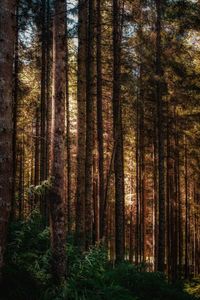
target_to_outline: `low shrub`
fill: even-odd
[[[163,274],[159,273],[149,273],[145,271],[145,264],[137,267],[129,263],[122,263],[114,267],[108,262],[106,249],[101,246],[94,246],[88,251],[82,254],[74,247],[72,243],[68,243],[67,248],[68,268],[67,281],[58,287],[54,285],[51,275],[51,264],[50,237],[49,228],[45,228],[43,221],[38,213],[34,212],[27,221],[19,221],[11,224],[9,232],[8,245],[5,258],[6,262],[3,272],[3,280],[0,298],[2,300],[106,300],[190,300],[199,297],[199,278],[188,284],[186,284],[185,291],[168,283]]]

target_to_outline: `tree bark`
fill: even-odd
[[[50,4],[50,0],[47,0],[46,19],[46,174],[47,178],[49,177],[50,165],[51,145],[51,141],[50,143],[51,137],[51,123],[52,105],[50,89],[51,89],[51,38],[51,26],[50,11],[51,13]]]
[[[125,247],[125,243],[124,232],[125,228],[124,223],[125,216],[124,211],[124,175],[123,152],[123,143],[122,120],[121,93],[121,87],[120,89],[121,79],[121,29],[120,6],[120,0],[113,0],[113,123],[114,143],[116,144],[116,148],[114,160],[115,186],[115,222],[116,230],[115,235],[116,257],[117,262],[124,260]]]
[[[52,134],[52,161],[51,170],[52,186],[50,192],[50,213],[51,235],[51,243],[53,258],[53,273],[55,281],[62,282],[66,276],[66,208],[65,185],[65,164],[66,162],[65,153],[65,91],[66,69],[65,71],[66,64],[65,60],[66,56],[65,49],[66,49],[65,26],[65,16],[66,6],[64,0],[57,0],[54,5],[55,13],[54,19],[53,38],[53,94]]]
[[[139,243],[140,229],[140,223],[139,216],[140,212],[139,197],[139,157],[140,153],[139,148],[139,98],[137,93],[136,112],[136,146],[135,151],[136,169],[136,221],[135,240],[135,261],[136,265],[138,264],[139,260],[139,252],[140,247]]]
[[[42,24],[41,39],[41,73],[40,77],[41,81],[40,90],[40,182],[44,181],[46,178],[46,0],[42,0],[41,11],[41,20]],[[43,207],[42,206],[42,213],[43,211]],[[42,202],[44,199],[41,199]],[[40,205],[43,206],[43,204],[43,203]]]
[[[165,260],[165,178],[164,157],[164,140],[163,133],[164,135],[163,112],[162,86],[162,77],[161,54],[162,49],[161,44],[161,11],[162,7],[161,4],[161,0],[156,0],[156,12],[157,16],[156,25],[156,92],[157,114],[157,122],[158,144],[158,209],[159,213],[158,244],[158,271],[164,272]]]
[[[40,150],[39,135],[40,128],[39,113],[39,108],[37,107],[36,106],[35,124],[35,135],[34,152],[34,184],[35,186],[39,185],[39,174],[40,166],[39,161],[40,153],[39,148]],[[34,205],[38,205],[38,196],[36,193],[34,196]]]
[[[78,48],[78,72],[77,95],[77,101],[78,111],[77,124],[78,128],[77,139],[77,190],[76,194],[77,199],[76,206],[76,243],[81,251],[85,249],[85,154],[86,132],[86,75],[86,57],[87,59],[86,50],[87,22],[87,6],[85,0],[79,0],[78,7],[79,11],[78,30],[78,39],[79,43]]]
[[[102,24],[101,9],[102,5],[101,0],[97,1],[97,54],[97,128],[98,146],[98,150],[99,158],[98,156],[99,176],[99,191],[100,213],[100,239],[102,239],[105,232],[104,227],[105,229],[105,219],[104,202],[105,198],[104,177],[104,158],[103,143],[104,145],[103,136],[103,114],[102,91],[102,46],[101,48],[102,40],[102,27],[101,22]]]
[[[188,222],[189,216],[189,209],[188,192],[188,153],[186,139],[185,139],[184,164],[185,189],[185,269],[184,267],[185,275],[185,279],[187,279],[189,275],[189,262],[188,264],[189,258],[189,248],[188,250],[189,230]]]
[[[94,0],[89,0],[89,9],[88,28],[87,51],[87,78],[86,101],[86,149],[85,172],[85,219],[86,241],[86,248],[87,250],[92,243],[92,227],[94,215],[93,210],[93,160],[94,138],[94,116],[95,86],[94,60],[95,40],[94,21],[95,15],[94,13],[95,9]]]
[[[6,245],[7,228],[9,219],[12,197],[12,188],[13,172],[12,168],[13,164],[12,147],[13,122],[12,121],[12,82],[14,50],[15,36],[15,8],[16,4],[14,0],[0,0],[0,75],[0,168],[1,172],[0,179],[0,250],[0,281],[1,279],[1,273],[4,261],[4,253]]]
[[[15,48],[14,53],[15,57],[14,62],[14,82],[13,103],[13,138],[12,142],[13,148],[13,179],[12,196],[11,217],[12,220],[14,220],[16,216],[16,183],[17,163],[17,127],[18,107],[18,99],[19,79],[19,28],[19,15],[18,17],[19,11],[19,0],[16,0],[16,14],[15,35]]]
[[[72,204],[72,182],[71,178],[72,174],[71,153],[71,142],[70,123],[70,116],[69,97],[69,68],[68,57],[69,55],[67,39],[68,41],[68,28],[67,19],[66,22],[66,125],[67,145],[67,196],[67,217],[68,215],[67,222],[67,228],[69,236],[72,232],[73,212],[72,214],[73,209]]]
[[[46,53],[47,49],[47,37],[46,32],[47,28],[46,27],[47,5],[46,0],[42,0],[41,5],[41,68],[40,73],[41,71],[40,78],[40,184],[45,180],[47,179],[47,143],[46,127],[47,123],[46,114],[47,105],[46,98],[46,87],[47,79],[46,81],[47,71],[46,73],[47,61]],[[44,220],[46,220],[47,210],[46,197],[46,193],[44,192],[45,193],[40,196],[40,210],[41,214],[44,218]]]

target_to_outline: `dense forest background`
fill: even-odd
[[[2,299],[92,299],[148,299],[179,300],[200,298],[200,83],[200,1],[178,0],[75,0],[0,0],[0,275]]]

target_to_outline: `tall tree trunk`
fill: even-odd
[[[139,251],[140,245],[139,246],[140,227],[139,216],[140,212],[139,197],[139,157],[140,153],[139,148],[139,97],[137,93],[136,114],[136,144],[135,149],[136,153],[136,222],[135,241],[135,261],[136,265],[138,264],[139,260]]]
[[[143,67],[144,66],[140,65],[140,76],[139,109],[139,161],[139,186],[140,208],[140,217],[139,215],[140,223],[140,239],[139,237],[140,243],[140,259],[141,261],[145,261],[146,253],[146,205],[145,184],[145,133],[144,128],[145,130],[144,117],[145,119],[144,110],[144,89],[142,80],[143,76]]]
[[[45,125],[46,117],[45,119],[46,111],[46,71],[46,20],[46,0],[42,0],[41,11],[42,32],[41,33],[41,73],[40,78],[41,76],[40,95],[40,153],[41,151],[40,160],[40,181],[41,183],[44,179],[45,181],[45,164],[46,166],[45,155],[46,155],[45,142],[46,135],[45,134]]]
[[[177,194],[178,208],[178,256],[179,274],[179,278],[183,277],[182,276],[183,255],[183,230],[182,211],[182,201],[181,197],[180,178],[180,161],[179,146],[179,142],[178,131],[176,131],[176,155],[177,173],[177,190],[178,196]]]
[[[154,191],[154,231],[153,229],[154,233],[153,240],[154,238],[154,271],[158,270],[157,269],[157,265],[158,257],[157,253],[158,253],[158,212],[158,195],[157,191],[158,179],[158,169],[157,164],[158,166],[157,151],[157,132],[156,121],[154,121],[154,131],[153,144],[154,142],[153,151],[154,156],[153,169],[153,173]]]
[[[65,185],[65,165],[66,161],[65,156],[65,91],[66,69],[65,71],[66,64],[65,60],[66,56],[65,49],[66,49],[65,26],[65,17],[66,5],[64,0],[57,0],[54,5],[55,13],[54,19],[53,38],[53,88],[54,92],[53,103],[52,128],[52,160],[51,171],[52,185],[50,193],[50,213],[51,235],[51,242],[53,257],[53,273],[55,280],[60,282],[63,281],[66,275],[66,208]]]
[[[39,161],[40,153],[39,148],[40,150],[39,135],[40,128],[39,115],[39,109],[37,106],[36,110],[35,123],[35,138],[34,153],[35,151],[34,160],[34,184],[35,186],[39,185],[39,170],[40,166]],[[38,205],[38,196],[36,193],[34,196],[34,204],[37,205]]]
[[[104,209],[103,207],[104,213],[104,222],[103,220],[104,225],[103,232],[103,236],[105,236],[105,240],[108,240],[108,236],[107,233],[108,231],[106,227],[107,227],[108,219],[107,212],[108,214],[108,207],[109,189],[112,176],[114,160],[115,152],[115,143],[113,146],[112,153],[110,159],[110,163],[108,160],[107,167],[107,173],[105,183],[105,187],[104,204]]]
[[[50,144],[51,134],[51,119],[52,107],[52,103],[50,95],[50,90],[51,86],[50,85],[51,81],[51,77],[50,73],[51,69],[50,55],[51,49],[50,51],[51,45],[50,33],[51,29],[50,10],[50,0],[47,0],[47,2],[46,7],[47,5],[46,14],[46,176],[48,179],[50,167],[51,142]]]
[[[40,183],[42,183],[46,178],[46,169],[47,163],[46,165],[47,160],[46,155],[46,145],[47,147],[46,140],[46,7],[46,0],[42,0],[41,7],[41,21],[42,25],[41,34],[41,72],[40,77],[41,81],[40,88]],[[46,197],[44,193],[40,198],[40,210],[43,217],[46,217]]]
[[[99,158],[98,156],[99,168],[99,191],[100,213],[100,237],[102,240],[105,230],[104,231],[105,226],[105,216],[104,203],[105,199],[104,176],[104,158],[103,143],[104,145],[103,136],[103,114],[102,91],[102,38],[102,22],[101,11],[102,5],[101,0],[97,1],[97,130],[98,146],[98,150]]]
[[[121,93],[121,86],[120,88],[121,80],[121,29],[120,6],[120,0],[113,0],[113,124],[114,142],[116,146],[114,161],[115,185],[115,220],[116,232],[115,236],[116,250],[116,261],[118,262],[124,259],[125,246],[124,235],[125,226],[124,225],[124,220],[125,216],[124,211],[124,175],[123,152],[123,143],[122,120]]]
[[[69,97],[69,68],[68,57],[69,53],[68,48],[68,44],[66,40],[66,125],[67,145],[67,196],[67,216],[68,216],[67,220],[67,224],[68,234],[71,234],[72,228],[72,215],[73,217],[72,210],[72,185],[71,178],[72,174],[71,157],[71,143],[70,124],[70,116]],[[66,19],[66,39],[68,39],[68,24]]]
[[[174,120],[174,133],[173,140],[174,154],[173,158],[174,158],[174,184],[174,229],[173,234],[174,254],[173,258],[174,257],[173,261],[174,263],[173,276],[172,280],[175,282],[178,278],[178,259],[179,251],[178,246],[179,248],[179,233],[178,228],[179,230],[178,224],[179,220],[178,219],[178,215],[179,195],[179,171],[178,166],[177,151],[179,151],[177,148],[176,136],[177,134],[176,107],[174,106],[173,116]]]
[[[78,50],[78,72],[77,95],[77,101],[78,111],[77,124],[78,128],[77,139],[77,189],[76,218],[76,243],[79,247],[80,251],[85,249],[85,153],[86,133],[85,129],[86,117],[86,57],[86,48],[87,26],[87,6],[85,0],[79,0],[78,7],[79,11],[78,30],[78,43],[79,41]]]
[[[93,193],[93,209],[94,213],[93,230],[93,244],[97,243],[98,245],[99,241],[99,208],[98,185],[98,162],[96,153],[94,153],[93,156]]]
[[[12,196],[11,217],[11,219],[15,219],[16,215],[16,183],[17,163],[17,134],[17,119],[18,113],[17,115],[18,109],[18,99],[19,79],[19,50],[19,15],[18,17],[19,11],[19,0],[16,0],[16,15],[15,36],[15,49],[14,54],[15,52],[14,67],[14,82],[13,103],[13,138],[12,142],[13,150],[13,179]]]
[[[67,91],[66,100],[66,107],[67,119],[66,124],[67,122],[67,128],[66,132],[67,136],[67,202],[68,220],[68,233],[71,234],[72,230],[72,221],[73,223],[72,214],[73,216],[72,211],[72,185],[71,178],[72,174],[71,157],[71,146],[70,127],[70,117],[69,100],[69,96]],[[66,76],[66,80],[68,81],[68,76]],[[68,89],[67,85],[66,88],[67,89]]]
[[[93,159],[94,137],[94,112],[95,90],[94,92],[95,85],[94,60],[95,40],[94,21],[95,15],[94,13],[95,9],[95,5],[94,0],[89,0],[89,9],[88,28],[87,51],[87,78],[86,101],[86,149],[85,172],[85,219],[86,241],[86,248],[87,250],[92,243],[92,238],[93,206]]]
[[[0,74],[0,168],[1,172],[0,179],[0,250],[0,281],[1,279],[1,272],[4,261],[4,254],[6,243],[7,227],[10,213],[12,198],[12,179],[13,175],[12,164],[13,157],[12,152],[12,131],[13,127],[12,120],[12,84],[13,62],[14,53],[15,31],[14,25],[15,23],[15,0],[0,0]]]
[[[20,152],[19,169],[19,219],[22,220],[23,218],[23,213],[24,195],[24,137],[20,148]]]
[[[171,253],[172,247],[171,248],[172,239],[172,227],[173,223],[172,219],[172,215],[171,215],[173,211],[172,209],[172,205],[173,199],[171,199],[171,193],[170,195],[171,189],[170,191],[171,186],[170,184],[172,169],[171,153],[170,140],[169,124],[170,124],[169,120],[168,118],[167,131],[167,151],[166,168],[167,166],[166,177],[167,188],[166,195],[166,212],[167,238],[166,253],[167,251],[167,268],[168,276],[171,280],[170,275],[171,277],[172,257]]]
[[[156,12],[157,16],[156,25],[156,92],[157,114],[157,122],[158,144],[158,194],[159,208],[158,206],[159,214],[159,218],[158,241],[158,271],[164,272],[165,260],[165,180],[164,157],[164,140],[163,136],[164,132],[163,115],[163,110],[162,87],[162,77],[161,54],[162,49],[161,44],[161,0],[156,0]]]
[[[186,137],[185,139],[184,163],[184,167],[185,187],[185,279],[187,279],[189,275],[189,262],[188,264],[189,258],[189,252],[188,245],[189,235],[188,231],[189,227],[188,225],[189,213],[189,209],[188,192],[188,152],[187,148]]]
[[[130,224],[129,229],[130,227],[129,246],[129,262],[132,263],[133,263],[134,249],[134,224],[133,220],[134,212],[134,205],[133,196],[131,196],[131,200],[132,204],[131,203],[130,220]],[[132,195],[134,191],[133,190],[133,178],[131,175],[130,190],[130,194]]]

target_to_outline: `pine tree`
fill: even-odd
[[[122,119],[121,94],[121,55],[121,28],[120,5],[120,1],[116,0],[113,0],[113,123],[114,141],[116,149],[115,151],[114,162],[115,184],[115,221],[116,231],[115,235],[116,251],[116,261],[122,261],[124,258],[125,245],[124,236],[125,231],[124,222],[124,183],[123,152],[123,142]]]
[[[12,199],[12,178],[13,174],[12,167],[13,169],[12,140],[12,132],[13,128],[12,119],[12,104],[13,62],[14,53],[15,35],[15,25],[16,5],[15,1],[1,0],[0,3],[1,10],[0,11],[0,171],[0,213],[1,217],[0,224],[0,281],[1,279],[1,273],[4,262],[4,255],[6,243],[7,229],[11,207]]]
[[[65,165],[66,161],[65,152],[66,152],[65,145],[65,96],[66,64],[65,60],[66,56],[65,52],[66,48],[65,27],[65,14],[66,8],[65,1],[61,0],[56,0],[54,9],[53,38],[53,97],[52,112],[52,134],[51,141],[52,145],[51,170],[51,174],[52,186],[50,192],[50,214],[51,236],[51,242],[53,258],[53,272],[55,280],[62,282],[66,276],[66,206],[65,183]]]
[[[78,50],[78,66],[77,99],[78,110],[77,123],[78,128],[77,135],[77,188],[76,195],[77,199],[76,204],[76,243],[79,247],[81,251],[85,249],[85,154],[86,132],[86,70],[86,57],[87,59],[86,50],[87,24],[87,3],[83,0],[79,0],[78,9],[78,43],[79,41]]]

